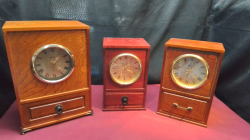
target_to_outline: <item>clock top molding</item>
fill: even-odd
[[[142,38],[104,38],[103,41],[103,48],[120,48],[137,49],[150,49],[150,45]]]
[[[210,52],[220,53],[224,53],[225,51],[224,47],[223,47],[222,43],[211,42],[203,41],[192,40],[182,39],[171,38],[168,42],[165,43],[165,47],[171,47],[185,49],[196,50]]]
[[[60,30],[70,30],[75,29],[73,30],[85,29],[89,29],[89,26],[78,21],[69,21],[71,20],[64,21],[60,21],[54,20],[56,21],[6,21],[2,29],[4,33],[5,32],[9,32],[24,31],[37,31]]]

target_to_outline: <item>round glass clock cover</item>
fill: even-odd
[[[56,44],[50,44],[42,47],[37,50],[34,54],[31,61],[31,66],[35,76],[40,80],[47,83],[57,83],[62,81],[69,77],[73,71],[74,67],[74,60],[73,56],[70,51],[66,48],[60,45]]]
[[[118,55],[112,59],[111,63],[110,64],[110,75],[113,81],[121,85],[128,85],[133,83],[137,81],[140,76],[142,72],[142,67],[141,62],[139,58],[132,54],[127,53],[123,53],[123,54]]]
[[[209,67],[206,61],[201,57],[197,55],[191,54],[185,54],[178,57],[173,61],[171,69],[171,76],[173,80],[178,86],[188,89],[195,89],[201,87],[206,81],[208,77],[209,71]]]

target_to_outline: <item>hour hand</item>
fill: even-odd
[[[59,60],[61,56],[60,54],[59,56],[55,58],[55,61],[51,61],[52,66],[54,66],[55,65],[58,60],[59,62]]]
[[[190,72],[190,75],[193,77],[191,78],[198,80],[196,81],[200,81],[194,76],[195,75]]]

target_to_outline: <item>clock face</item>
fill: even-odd
[[[142,72],[142,67],[141,62],[139,58],[132,54],[127,53],[123,53],[123,54],[118,55],[112,59],[111,63],[110,64],[110,75],[113,81],[121,85],[128,85],[133,83],[137,81],[140,76]]]
[[[176,58],[173,62],[171,69],[171,76],[174,82],[181,87],[188,89],[194,89],[198,88],[203,85],[206,81],[208,77],[209,71],[209,67],[206,61],[201,57],[197,55],[191,54],[185,54]]]
[[[33,70],[35,76],[40,80],[47,83],[57,83],[62,81],[69,77],[73,71],[74,67],[74,61],[73,56],[70,51],[66,48],[60,45],[54,44],[49,44],[38,49],[34,54],[31,61],[32,70]]]

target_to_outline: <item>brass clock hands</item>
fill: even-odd
[[[59,56],[55,58],[55,61],[51,61],[51,65],[52,67],[56,64],[57,60],[58,62],[61,56],[60,54]]]

